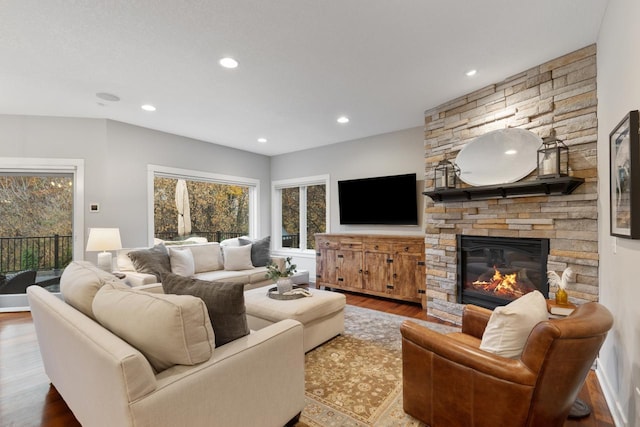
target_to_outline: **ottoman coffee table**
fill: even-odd
[[[307,352],[334,337],[344,332],[344,307],[346,303],[345,295],[335,292],[309,288],[308,290],[314,296],[287,300],[272,299],[268,295],[268,291],[276,285],[270,285],[263,287],[249,290],[244,292],[247,319],[249,328],[253,330],[258,330],[284,319],[295,319],[303,324],[303,331],[304,351]]]

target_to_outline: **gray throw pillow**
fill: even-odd
[[[267,265],[271,261],[270,254],[270,235],[264,238],[259,240],[253,241],[249,239],[241,237],[239,238],[239,242],[241,246],[252,244],[251,253],[251,259],[253,267],[262,267]]]
[[[164,273],[162,279],[162,286],[165,294],[192,295],[200,298],[205,302],[214,331],[216,348],[236,339],[249,334],[244,299],[244,285],[239,283],[212,282],[189,278],[170,273]]]
[[[167,248],[163,245],[160,244],[153,247],[154,248],[133,251],[129,252],[128,256],[131,260],[137,272],[155,275],[159,282],[163,273],[171,271],[170,258]]]

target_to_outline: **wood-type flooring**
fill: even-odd
[[[55,388],[51,386],[44,372],[31,316],[29,312],[0,313],[0,426],[26,426],[71,427],[80,425]],[[566,420],[564,427],[613,427],[614,425],[596,376],[591,371],[579,396],[592,407],[591,416],[577,420]],[[444,324],[448,324],[428,315],[419,305],[348,293],[345,293],[348,304]]]

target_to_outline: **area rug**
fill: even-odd
[[[321,427],[406,426],[423,426],[420,422],[405,414],[402,408],[402,363],[400,325],[407,317],[395,315],[353,306],[345,306],[345,333],[306,354],[305,359],[305,393],[306,405],[296,427]],[[456,331],[457,328],[411,319],[432,329],[444,333]]]

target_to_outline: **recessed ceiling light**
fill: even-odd
[[[349,122],[350,120],[349,118],[345,116],[342,116],[337,119],[337,122],[341,124],[345,124]]]
[[[470,70],[465,73],[467,75],[465,76],[471,77],[475,75],[476,75],[477,71],[478,70],[473,69],[471,70]]]
[[[226,57],[219,60],[219,64],[223,67],[226,68],[233,69],[238,67],[238,63],[239,62],[234,59],[229,57]]]
[[[119,101],[120,99],[119,97],[113,94],[107,93],[96,93],[96,97],[106,101],[115,102]]]
[[[148,104],[145,104],[141,106],[141,110],[142,109],[145,111],[151,112],[156,111],[156,107],[152,105]]]
[[[517,150],[513,149],[510,149],[504,152],[506,153],[504,154],[509,155],[513,155],[517,154]]]
[[[265,138],[261,138],[263,137],[259,138],[256,140],[260,143],[266,143],[267,141],[267,139]]]

